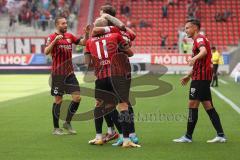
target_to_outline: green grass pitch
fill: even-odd
[[[88,141],[95,136],[93,120],[81,122],[77,121],[73,123],[73,127],[77,130],[78,134],[73,136],[68,135],[64,136],[51,136],[52,128],[51,107],[53,99],[50,95],[48,83],[48,75],[0,75],[0,160],[36,160],[40,159],[49,160],[61,159],[72,160],[86,159],[90,160],[125,159],[138,160],[143,159],[154,160],[158,159],[169,160],[200,160],[204,159],[211,160],[227,159],[232,160],[240,159],[239,155],[240,145],[240,126],[240,115],[226,103],[213,94],[214,103],[216,108],[219,113],[224,129],[229,141],[225,144],[207,144],[206,140],[213,138],[216,134],[208,117],[203,108],[200,108],[199,119],[194,135],[192,144],[176,144],[172,142],[172,139],[180,137],[185,133],[186,123],[188,92],[189,87],[182,87],[179,82],[180,76],[172,75],[165,75],[161,79],[169,83],[173,86],[173,90],[167,94],[156,97],[144,98],[138,98],[135,107],[135,114],[143,116],[153,113],[157,113],[167,117],[157,121],[144,121],[144,119],[139,119],[136,123],[136,130],[139,137],[142,148],[125,149],[118,147],[112,147],[110,143],[102,146],[94,146],[88,145]],[[235,83],[229,77],[220,77],[229,84],[222,84],[216,89],[233,101],[236,105],[240,106],[239,95],[240,85]],[[89,97],[83,96],[78,113],[90,110],[94,105],[94,99]],[[80,85],[93,88],[93,83],[84,83]],[[143,86],[135,89],[148,90],[150,86]],[[177,120],[170,116],[182,115],[183,117]],[[106,126],[103,130],[106,131]]]

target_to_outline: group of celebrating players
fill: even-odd
[[[52,59],[52,72],[51,95],[55,97],[52,109],[52,113],[54,128],[53,135],[63,135],[64,131],[59,126],[60,109],[64,94],[71,94],[72,100],[69,106],[65,122],[63,124],[63,128],[67,130],[69,134],[77,134],[71,125],[71,121],[79,106],[81,100],[79,83],[74,73],[72,61],[72,44],[81,45],[85,46],[85,63],[89,70],[94,70],[96,78],[95,85],[95,98],[96,102],[94,112],[94,118],[96,133],[96,137],[88,142],[89,144],[96,145],[102,145],[112,140],[117,139],[113,146],[121,146],[125,148],[132,147],[141,147],[139,144],[139,139],[135,133],[134,116],[133,108],[129,100],[129,94],[131,83],[131,68],[129,59],[133,54],[131,47],[136,35],[130,28],[126,27],[120,20],[116,18],[116,11],[114,7],[110,5],[103,5],[100,10],[100,16],[94,22],[93,28],[88,25],[85,29],[85,34],[83,38],[79,39],[67,31],[67,22],[65,17],[57,17],[55,20],[56,32],[48,36],[46,47],[44,51],[46,55],[51,55]],[[194,39],[193,58],[188,61],[189,65],[193,66],[193,71],[191,72],[181,80],[182,84],[186,85],[191,77],[192,79],[189,96],[189,116],[187,126],[187,132],[185,136],[174,140],[174,142],[192,142],[192,136],[197,120],[199,103],[201,102],[206,110],[217,132],[217,137],[207,142],[226,142],[226,138],[223,131],[219,117],[216,111],[213,107],[210,90],[211,74],[211,62],[208,60],[211,59],[211,52],[209,43],[205,36],[199,34],[200,24],[199,20],[191,20],[187,22],[185,27],[188,37]],[[103,118],[106,121],[108,129],[106,134],[102,134]]]
[[[89,70],[93,69],[96,77],[95,86],[95,95],[96,103],[94,111],[94,119],[96,131],[96,136],[93,140],[89,140],[89,144],[100,145],[117,138],[116,143],[112,144],[113,146],[134,147],[141,147],[138,144],[138,138],[135,132],[134,117],[133,109],[129,100],[129,94],[131,82],[131,68],[128,57],[133,56],[133,52],[131,50],[131,42],[135,39],[136,35],[131,29],[126,27],[121,21],[115,18],[116,12],[115,8],[109,5],[101,6],[100,17],[95,20],[94,25],[91,31],[91,38],[90,35],[90,26],[86,26],[84,38],[78,39],[70,33],[67,33],[67,20],[63,17],[57,17],[55,20],[56,32],[48,36],[45,52],[46,55],[51,54],[52,58],[52,78],[51,95],[55,97],[55,102],[53,103],[52,112],[54,128],[53,133],[55,135],[61,135],[65,133],[63,131],[59,126],[60,109],[64,94],[72,94],[72,100],[69,107],[66,119],[62,127],[72,134],[76,134],[70,123],[74,114],[76,113],[81,99],[80,94],[80,89],[78,81],[73,71],[72,58],[72,43],[85,46],[85,62]],[[108,125],[108,131],[104,136],[102,133],[103,117]],[[116,126],[118,133],[114,129]]]

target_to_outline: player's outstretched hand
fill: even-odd
[[[187,75],[183,77],[180,79],[182,85],[184,86],[188,83],[190,79],[189,75]]]

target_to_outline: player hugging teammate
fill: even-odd
[[[85,51],[86,63],[94,68],[97,79],[95,82],[95,92],[96,104],[94,112],[95,118],[96,137],[92,140],[90,140],[88,144],[101,145],[117,137],[114,128],[115,125],[120,135],[117,141],[113,146],[132,147],[141,147],[138,144],[138,138],[135,133],[134,118],[133,109],[129,100],[129,94],[131,82],[131,68],[128,57],[132,56],[133,54],[130,48],[132,42],[135,38],[135,33],[130,29],[125,27],[123,23],[114,17],[116,14],[115,8],[109,5],[101,6],[100,17],[95,20],[91,38],[87,42]],[[104,137],[102,134],[103,117],[105,118],[108,128],[108,132]],[[117,104],[120,113],[115,109]]]

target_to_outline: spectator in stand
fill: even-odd
[[[72,12],[76,16],[78,12],[78,8],[76,4],[75,6],[76,0],[29,0],[19,1],[15,0],[14,3],[9,4],[8,3],[7,8],[10,12],[10,10],[18,11],[15,17],[17,17],[20,24],[25,24],[29,26],[33,26],[36,30],[36,28],[41,26],[41,27],[44,31],[48,25],[51,30],[51,22],[56,16],[60,16],[61,15],[67,17],[69,17],[70,21],[70,23],[73,17]],[[14,25],[13,17],[9,12],[10,21],[9,25]],[[0,12],[1,14],[2,2],[5,0],[0,0]],[[73,26],[71,22],[70,27]]]
[[[227,22],[229,18],[231,18],[233,14],[231,10],[229,9],[225,9],[224,12],[220,13],[216,13],[214,19],[215,17],[215,21],[218,22]]]
[[[168,16],[168,5],[166,4],[165,3],[162,7],[162,18],[167,18]]]
[[[46,29],[47,24],[47,20],[45,15],[43,11],[40,16],[40,20],[39,18],[40,24],[41,26],[43,31],[47,30]]]
[[[32,21],[34,29],[39,29],[40,27],[39,18],[40,20],[40,13],[38,10],[33,13]]]
[[[71,13],[68,18],[69,27],[72,29],[73,29],[75,20],[76,18],[75,14]]]
[[[9,12],[10,21],[9,24],[9,31],[14,31],[15,29],[16,17],[14,12],[12,11],[13,12]]]
[[[216,22],[222,22],[223,21],[223,17],[222,13],[216,13],[214,17]]]
[[[161,34],[161,47],[164,48],[165,48],[167,39],[168,37],[168,35],[165,35]]]
[[[230,9],[225,9],[223,13],[223,21],[226,22],[227,22],[227,21],[230,17],[231,19],[232,13]]]
[[[120,14],[123,15],[125,14],[125,9],[124,8],[125,6],[123,2],[121,2],[120,9]]]
[[[27,9],[26,12],[26,16],[25,14],[26,18],[26,24],[29,26],[31,26],[32,13],[30,9]]]
[[[56,6],[52,3],[50,6],[50,10],[49,8],[50,12],[50,14],[51,14],[53,19],[55,19],[57,12]]]
[[[139,23],[139,27],[142,28],[150,27],[151,26],[146,20],[142,19],[141,19]]]
[[[196,2],[194,1],[190,2],[192,1],[189,0],[187,6],[187,12],[188,16],[187,14],[189,20],[190,19],[196,19],[197,18],[196,15],[198,10],[198,6]]]
[[[50,15],[49,18],[48,24],[50,32],[51,31],[54,29],[55,23],[54,25],[54,20],[52,15]]]
[[[125,7],[125,16],[129,17],[130,15],[131,17],[131,13],[130,8],[127,4]]]
[[[7,2],[6,0],[0,0],[0,16],[1,14],[1,13],[5,13],[6,11],[6,7],[5,6]]]
[[[127,17],[131,16],[131,13],[129,5],[125,4],[125,2],[122,2],[121,6],[120,7],[120,12],[121,14],[126,16]]]

